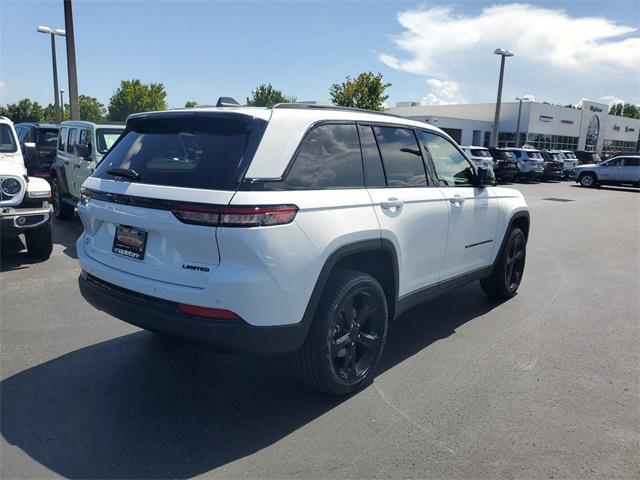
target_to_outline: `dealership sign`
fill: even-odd
[[[553,117],[544,115],[540,115],[539,118],[539,119],[541,122],[550,123],[553,119]]]
[[[625,128],[625,132],[634,132],[635,130],[635,128],[626,126]]]
[[[620,131],[620,126],[614,124],[613,126],[613,130],[616,131]],[[626,132],[626,129],[625,130]]]
[[[590,111],[595,112],[603,112],[603,109],[595,106],[593,105],[590,106]]]
[[[570,120],[561,120],[562,125],[563,124],[567,124],[572,125],[574,124],[574,121]]]

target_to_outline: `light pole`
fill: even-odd
[[[498,132],[500,112],[503,80],[504,72],[505,58],[513,56],[514,54],[508,50],[499,48],[494,51],[494,54],[501,55],[501,62],[499,80],[495,114],[492,136],[491,143],[491,147],[497,147],[498,139]]]
[[[64,89],[60,89],[60,102],[62,106],[61,109],[62,113],[61,120],[62,122],[64,119],[64,94],[65,90]]]
[[[49,34],[51,39],[52,57],[53,71],[54,93],[54,100],[56,115],[59,123],[63,117],[58,100],[58,84],[57,65],[55,43],[55,36],[66,36],[65,30],[59,29],[54,29],[49,27],[43,26],[37,26],[37,32]]]
[[[519,138],[520,132],[521,111],[523,99],[524,100],[526,100],[530,97],[516,97],[516,98],[519,102],[516,131],[516,136],[515,145],[517,149],[520,145],[520,136]]]
[[[64,0],[64,11],[66,35],[66,43],[68,76],[68,80],[71,120],[80,120],[78,98],[77,74],[75,48],[72,6],[71,0]]]

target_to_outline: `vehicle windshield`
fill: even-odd
[[[179,116],[167,115],[134,119],[129,121],[121,139],[107,154],[94,173],[95,177],[111,179],[117,178],[108,171],[117,168],[132,170],[138,175],[137,181],[148,184],[193,188],[231,190],[236,189],[256,150],[266,125],[265,121],[238,115],[206,114],[197,115]]]
[[[491,154],[487,150],[473,149],[471,151],[472,155],[480,157],[491,158]]]
[[[562,152],[558,152],[556,153],[555,154],[557,159],[560,160],[565,160],[567,157]]]
[[[541,159],[542,158],[540,153],[536,151],[537,152],[528,151],[527,154],[529,158]]]
[[[516,158],[513,152],[509,151],[503,151],[503,155],[505,159],[508,159],[512,160]]]
[[[105,154],[111,147],[120,136],[124,130],[124,128],[98,128],[96,131],[96,148],[98,153]]]
[[[10,125],[2,123],[0,126],[0,153],[13,153],[17,151],[17,145]]]
[[[56,147],[57,143],[58,131],[57,129],[40,129],[39,131],[37,145],[43,147]]]

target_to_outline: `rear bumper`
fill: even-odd
[[[261,327],[252,326],[242,321],[219,320],[187,315],[181,312],[176,303],[137,293],[103,281],[91,275],[79,278],[80,292],[85,299],[96,308],[130,324],[149,330],[208,344],[216,350],[234,353],[271,354],[295,352],[301,348],[308,330],[302,323],[290,325]]]

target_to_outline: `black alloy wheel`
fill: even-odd
[[[350,383],[358,380],[366,375],[377,358],[381,347],[385,328],[385,317],[375,296],[363,289],[354,292],[344,299],[339,312],[334,318],[332,334],[329,340],[333,369],[340,378]]]

